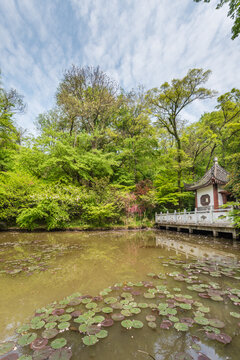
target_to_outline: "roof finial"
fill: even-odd
[[[214,157],[214,164],[217,165],[218,163],[218,157]]]

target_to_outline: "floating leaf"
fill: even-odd
[[[93,317],[92,321],[93,319],[93,323],[100,323],[105,320],[105,317],[100,315]]]
[[[137,320],[133,320],[132,323],[132,327],[138,329],[143,327],[144,325],[141,321]]]
[[[179,318],[174,316],[169,316],[169,320],[173,322],[179,322]]]
[[[132,314],[139,314],[141,311],[141,309],[139,308],[131,308],[130,311]]]
[[[198,316],[194,318],[194,321],[198,324],[203,325],[207,325],[209,324],[209,320],[203,317],[198,317]]]
[[[56,327],[57,325],[57,323],[55,322],[48,322],[50,323],[46,323],[44,327],[47,329],[52,329]]]
[[[231,316],[236,318],[240,318],[240,313],[232,312],[230,312],[230,314]]]
[[[7,341],[9,342],[0,343],[0,355],[3,355],[11,351],[15,347],[15,343],[12,341]]]
[[[60,348],[62,349],[58,349],[52,352],[52,353],[49,357],[48,359],[51,360],[68,360],[72,357],[72,353],[71,349],[65,348]]]
[[[148,306],[148,304],[146,303],[138,303],[138,307],[141,308],[147,308]]]
[[[18,343],[19,345],[24,346],[28,345],[32,342],[37,338],[37,334],[33,333],[29,333],[31,334],[26,334],[19,338]]]
[[[156,329],[157,326],[155,322],[151,321],[152,322],[148,322],[148,326],[153,329]]]
[[[55,337],[58,333],[58,330],[56,329],[47,329],[42,332],[42,337],[47,339],[51,339]]]
[[[10,353],[12,354],[5,355],[5,356],[0,359],[2,360],[18,360],[19,358],[17,353]]]
[[[101,322],[101,326],[105,327],[109,327],[113,325],[114,323],[114,321],[113,320],[109,318],[110,319],[105,319],[105,320]]]
[[[156,316],[152,315],[147,315],[146,318],[147,321],[150,322],[155,322],[156,320]]]
[[[68,322],[61,322],[58,326],[59,329],[62,330],[66,329],[70,327],[70,323]]]
[[[58,321],[62,322],[66,322],[70,320],[71,319],[71,315],[69,314],[65,314],[60,316],[59,315]]]
[[[133,325],[133,322],[130,320],[123,320],[121,323],[122,326],[127,329],[131,329]]]
[[[98,341],[98,339],[96,335],[88,335],[90,336],[86,336],[82,338],[83,343],[88,346],[90,346],[96,344]]]
[[[160,328],[164,329],[168,329],[167,330],[171,327],[173,323],[171,321],[167,320],[163,320],[161,324],[160,323]]]
[[[124,320],[124,315],[120,313],[113,313],[111,316],[111,318],[115,321],[120,321]]]
[[[111,307],[104,307],[103,309],[102,307],[102,312],[106,313],[110,313],[114,311],[113,310]]]
[[[59,338],[57,339],[52,341],[51,343],[51,347],[54,349],[58,349],[64,347],[67,343],[66,339],[64,338]]]
[[[226,324],[222,321],[218,319],[209,319],[209,323],[212,327],[219,328],[223,328],[225,325]]]
[[[45,348],[48,342],[48,339],[44,338],[38,338],[36,339],[30,344],[30,348],[33,350],[39,350]]]
[[[182,303],[178,304],[179,307],[186,310],[190,310],[191,309],[191,305],[186,303]]]
[[[32,324],[31,323],[31,328],[35,330],[43,328],[45,324],[45,322],[41,320],[41,321],[36,322]]]
[[[178,331],[188,331],[189,329],[188,325],[187,324],[178,322],[179,323],[175,323],[174,326]]]
[[[105,330],[101,330],[96,334],[97,338],[102,338],[100,339],[105,338],[108,336],[108,331]]]
[[[49,358],[49,356],[53,353],[53,349],[51,347],[47,346],[46,348],[40,350],[34,351],[33,356],[33,360],[45,360]]]
[[[32,356],[30,355],[23,355],[19,357],[19,360],[32,360]]]
[[[22,333],[28,331],[30,329],[30,325],[29,324],[25,324],[23,325],[16,330],[16,332],[21,334]]]

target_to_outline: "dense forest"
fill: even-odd
[[[31,230],[44,225],[48,230],[75,227],[88,228],[92,227],[131,226],[150,226],[153,222],[155,211],[194,209],[194,193],[184,191],[184,183],[190,183],[200,178],[212,165],[213,158],[217,156],[220,164],[230,172],[231,176],[227,189],[238,199],[240,192],[240,90],[233,89],[223,95],[205,87],[211,72],[200,69],[190,69],[183,79],[174,79],[169,83],[164,83],[157,88],[146,90],[140,87],[127,93],[111,78],[98,67],[84,67],[72,66],[64,75],[56,90],[55,107],[34,119],[38,135],[31,136],[17,124],[17,113],[24,113],[26,107],[23,97],[14,89],[5,89],[0,83],[0,225],[3,229],[12,225]],[[196,122],[190,123],[184,120],[185,109],[196,101],[203,101],[215,97],[215,106],[211,112],[202,114]]]

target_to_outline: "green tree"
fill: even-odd
[[[240,31],[240,4],[239,0],[220,0],[217,5],[216,8],[216,9],[220,9],[224,4],[228,3],[229,7],[228,16],[234,20],[234,24],[232,27],[232,39],[234,40],[239,35]],[[212,0],[193,0],[196,2],[200,2],[202,1],[206,3],[208,3]]]
[[[181,114],[184,109],[193,102],[197,100],[202,100],[210,98],[214,96],[215,92],[206,88],[202,87],[202,84],[206,83],[210,75],[210,71],[204,71],[201,69],[191,69],[183,79],[173,79],[170,84],[166,82],[159,87],[148,91],[147,95],[147,99],[149,106],[149,113],[156,118],[157,125],[165,128],[174,141],[177,151],[177,161],[178,165],[177,170],[177,182],[178,192],[182,192],[182,144],[181,137],[184,126],[184,122],[181,117]]]

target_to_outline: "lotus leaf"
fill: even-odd
[[[58,321],[62,322],[66,322],[70,320],[72,318],[70,314],[66,314],[59,316]]]
[[[38,338],[36,339],[30,344],[30,348],[33,350],[39,350],[45,348],[48,342],[48,339],[44,338]]]
[[[96,335],[88,335],[90,336],[86,336],[82,338],[83,343],[88,346],[90,346],[96,344],[98,341],[98,339]]]
[[[210,326],[217,328],[223,328],[225,326],[224,322],[218,319],[209,319],[209,322]]]
[[[188,331],[189,328],[187,324],[178,322],[179,323],[175,323],[174,326],[178,331]]]
[[[178,304],[179,307],[185,310],[190,310],[192,308],[190,304],[185,303],[182,303]]]
[[[146,303],[138,303],[138,307],[141,308],[147,308],[148,306],[148,304]]]
[[[63,347],[67,344],[67,342],[65,338],[59,338],[57,339],[52,341],[51,343],[51,347],[54,349],[59,349]]]
[[[122,326],[127,329],[131,329],[133,325],[133,321],[129,320],[123,320],[121,323]]]
[[[30,355],[23,355],[19,357],[19,360],[32,360],[32,356]]]
[[[115,313],[111,315],[111,318],[115,321],[120,321],[124,320],[124,315],[120,313]]]
[[[210,332],[214,332],[216,334],[220,334],[220,330],[211,326],[205,326],[204,329],[205,331]]]
[[[90,302],[86,304],[86,308],[88,309],[92,309],[97,308],[98,305],[96,304],[98,303]]]
[[[83,323],[87,321],[87,317],[85,315],[81,315],[73,320],[75,321],[73,322],[79,323]]]
[[[55,322],[48,322],[50,323],[46,323],[44,327],[47,329],[52,329],[56,327],[57,325],[57,323]]]
[[[163,320],[161,324],[160,323],[160,328],[164,329],[169,330],[173,323],[171,321],[167,320]]]
[[[71,349],[65,348],[60,348],[62,349],[58,349],[52,352],[53,353],[49,356],[49,360],[68,360],[72,357],[72,353]]]
[[[156,320],[156,316],[152,315],[147,315],[146,318],[147,321],[150,322],[155,322]]]
[[[143,296],[148,299],[156,298],[155,297],[155,295],[151,293],[144,293],[144,295]]]
[[[140,308],[132,308],[131,307],[130,312],[134,314],[138,314],[142,311],[141,310]]]
[[[72,307],[67,308],[65,311],[67,312],[65,313],[70,313],[74,312],[75,309]]]
[[[122,310],[121,313],[125,318],[126,315],[126,317],[134,315],[130,312],[130,310],[125,309],[127,310]]]
[[[12,354],[5,355],[5,356],[0,359],[2,360],[18,360],[19,358],[17,353],[10,353]]]
[[[30,329],[30,325],[29,324],[26,324],[22,325],[22,326],[18,328],[16,332],[21,334],[22,333],[28,331]]]
[[[113,309],[110,307],[104,307],[103,309],[102,307],[102,312],[104,313],[108,313],[106,314],[111,313],[113,312]]]
[[[100,323],[105,320],[105,317],[100,315],[96,316],[93,318],[93,320],[94,322],[92,323]]]
[[[148,322],[148,326],[153,329],[156,329],[157,326],[156,323],[151,321],[152,322]]]
[[[104,330],[100,330],[96,335],[98,339],[99,337],[99,339],[106,338],[108,335],[108,331]]]
[[[194,321],[198,324],[203,325],[207,325],[209,324],[209,320],[203,317],[202,317],[196,316],[198,317],[194,317]]]
[[[3,355],[11,351],[15,347],[15,343],[12,341],[7,341],[9,342],[0,343],[0,355]]]
[[[87,327],[86,331],[88,335],[96,335],[99,331],[100,333],[101,327],[100,325],[99,325],[91,325],[87,326]]]
[[[61,322],[58,326],[59,329],[62,330],[66,329],[70,327],[70,323],[68,322]]]
[[[41,320],[37,322],[36,322],[32,324],[31,323],[31,328],[36,330],[39,329],[43,328],[45,324],[46,323],[42,320]]]
[[[33,360],[44,360],[48,359],[51,354],[52,354],[53,350],[51,347],[47,346],[46,348],[40,350],[34,351],[33,356]]]
[[[35,333],[28,333],[30,334],[26,334],[19,338],[18,343],[19,345],[24,346],[28,345],[32,342],[37,338],[37,334]]]
[[[118,301],[117,298],[112,297],[108,297],[104,299],[104,302],[109,305],[117,302]]]
[[[232,312],[230,312],[230,314],[231,316],[236,318],[240,318],[240,313]]]
[[[143,327],[144,326],[143,322],[142,322],[138,320],[133,320],[132,323],[132,327],[138,329]]]
[[[51,339],[55,337],[58,333],[58,330],[56,329],[46,329],[48,330],[44,330],[42,333],[42,337],[47,339]]]
[[[169,316],[169,320],[173,322],[179,322],[179,318],[174,316]]]

